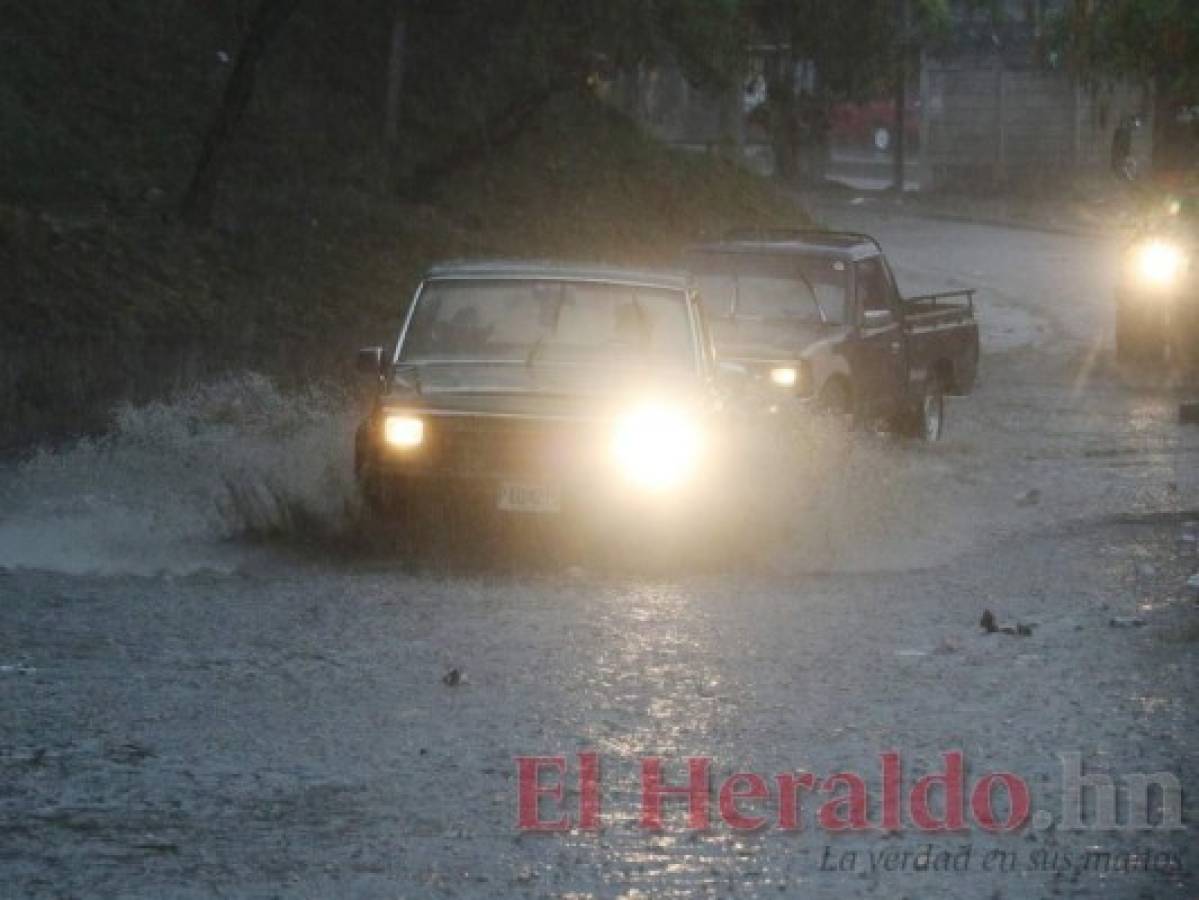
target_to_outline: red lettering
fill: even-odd
[[[766,822],[765,816],[747,816],[740,813],[737,806],[739,800],[760,800],[768,797],[769,793],[765,780],[759,775],[752,773],[738,773],[729,777],[722,786],[719,793],[719,804],[721,817],[726,824],[733,829],[750,831],[760,829]],[[743,782],[746,786],[745,790],[738,789]]]
[[[867,817],[867,792],[865,782],[857,775],[847,772],[838,772],[828,778],[821,787],[824,792],[832,794],[836,788],[843,785],[848,789],[847,793],[829,800],[821,806],[818,815],[822,827],[829,831],[834,832],[854,830],[859,831],[865,830],[870,826]]]
[[[971,797],[971,806],[974,818],[979,826],[990,832],[1014,831],[1024,824],[1028,817],[1030,809],[1030,796],[1028,786],[1024,780],[1011,773],[991,773],[980,779],[974,787]],[[1002,784],[1006,789],[1009,800],[1009,810],[1007,818],[1002,824],[997,824],[993,806],[993,789],[996,784]]]
[[[815,792],[819,783],[811,773],[785,773],[775,776],[780,790],[779,825],[780,830],[797,831],[802,829],[802,823],[798,793],[800,788]]]
[[[542,821],[539,815],[540,797],[549,796],[561,804],[563,797],[563,782],[566,770],[566,760],[564,756],[552,757],[516,757],[518,768],[518,828],[525,831],[551,832],[566,831],[571,827],[570,821],[566,816],[552,821]],[[560,776],[555,786],[545,787],[540,784],[540,773],[543,768],[556,769]]]
[[[916,827],[926,832],[955,831],[964,829],[964,804],[963,755],[961,751],[952,751],[942,755],[945,762],[945,773],[927,775],[918,780],[911,790],[909,801],[912,820]],[[938,820],[930,809],[930,794],[935,786],[942,786],[944,797],[944,817]]]
[[[600,811],[601,807],[600,796],[600,769],[599,756],[596,752],[579,753],[580,781],[580,799],[579,828],[583,830],[599,830],[601,826]]]
[[[881,830],[895,832],[901,830],[901,801],[900,797],[901,783],[901,760],[898,753],[891,751],[882,754],[882,811]]]
[[[709,771],[711,760],[702,756],[688,759],[689,775],[689,784],[684,787],[664,786],[662,782],[661,759],[656,757],[648,757],[642,760],[642,808],[641,827],[651,830],[662,830],[662,803],[664,796],[687,795],[689,803],[688,827],[692,830],[706,830],[709,826]]]

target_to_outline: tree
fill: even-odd
[[[408,168],[408,184],[424,187],[519,134],[534,113],[555,95],[585,90],[598,71],[628,71],[669,57],[678,62],[691,80],[709,86],[726,86],[736,82],[744,53],[744,31],[738,0],[488,0],[410,0],[407,30],[407,72],[400,118],[415,139],[405,150],[416,159]]]
[[[200,155],[182,203],[182,213],[185,220],[195,224],[206,224],[210,216],[228,145],[235,133],[252,99],[257,70],[271,43],[298,6],[299,0],[261,0],[251,21],[245,38],[239,50],[220,105],[213,118],[204,138]]]
[[[634,67],[671,56],[693,80],[715,86],[733,83],[744,45],[740,0],[361,0],[350,9],[333,4],[303,4],[298,0],[258,0],[218,107],[205,134],[182,206],[185,219],[201,224],[209,219],[233,139],[249,108],[262,63],[286,23],[291,22],[289,41],[271,56],[276,91],[304,79],[306,97],[325,91],[350,99],[370,98],[370,106],[383,112],[381,126],[372,120],[370,138],[404,184],[425,188],[518,135],[542,105],[561,93],[585,90],[596,71],[610,67]],[[302,141],[308,129],[301,129],[292,140]]]
[[[835,4],[816,0],[746,0],[746,12],[760,41],[768,48],[765,62],[769,126],[780,176],[814,181],[823,177],[828,151],[828,133],[833,105],[839,102],[858,100],[891,84],[899,71],[898,61],[917,48],[922,37],[944,27],[949,15],[945,0],[912,0],[910,27],[905,30],[896,15],[896,0],[840,0]]]
[[[1132,78],[1152,86],[1155,106],[1154,164],[1168,166],[1175,162],[1176,130],[1175,121],[1179,108],[1199,104],[1199,5],[1192,0],[1073,0],[1052,22],[1054,42],[1072,71],[1083,79]]]

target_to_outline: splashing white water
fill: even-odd
[[[767,566],[778,573],[896,571],[940,565],[992,532],[991,524],[978,516],[980,500],[974,487],[960,477],[958,462],[973,454],[969,445],[950,441],[936,446],[869,432],[850,433],[838,423],[808,415],[797,416],[787,447],[756,473],[772,517],[782,525],[783,533],[775,535]]]
[[[191,389],[163,402],[117,408],[109,434],[38,454],[22,463],[0,470],[0,567],[80,574],[184,575],[209,571],[227,574],[261,558],[258,537],[341,538],[353,534],[358,502],[351,469],[355,406],[342,392],[326,388],[287,393],[266,377],[246,375]],[[800,415],[793,425],[767,436],[742,469],[744,480],[733,488],[755,491],[755,512],[743,523],[755,557],[780,573],[906,569],[943,562],[979,534],[970,516],[969,488],[953,475],[954,447],[926,448],[867,434],[850,435],[822,420]]]
[[[185,574],[238,569],[249,548],[229,538],[298,527],[298,519],[333,529],[339,528],[353,499],[351,464],[353,422],[346,399],[325,388],[287,394],[263,376],[247,375],[193,388],[167,401],[117,408],[111,433],[57,450],[42,450],[28,460],[0,472],[0,566],[85,574]]]

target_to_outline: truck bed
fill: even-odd
[[[977,323],[974,318],[973,289],[915,296],[904,300],[905,326],[909,335],[910,364],[914,375],[936,372],[943,380],[947,393],[961,395],[969,393],[973,388],[977,375],[979,355],[979,335]],[[919,376],[913,381],[923,381]]]

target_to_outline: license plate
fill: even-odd
[[[499,489],[497,505],[501,511],[523,513],[553,514],[561,511],[561,500],[559,487],[550,483],[528,482],[502,482]]]

